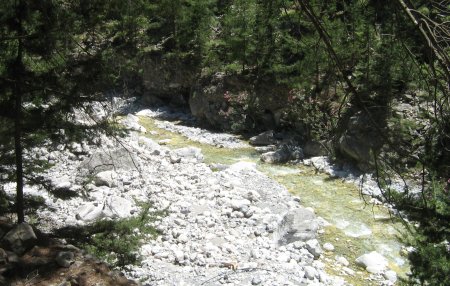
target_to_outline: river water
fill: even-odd
[[[192,141],[181,135],[157,127],[154,119],[146,117],[140,117],[140,123],[149,130],[153,130],[147,136],[157,141],[169,139],[167,145],[171,148],[179,148],[189,146],[200,147],[205,157],[205,163],[213,165],[222,164],[227,165],[242,161],[257,163],[258,169],[284,186],[294,195],[299,197],[303,206],[313,208],[317,216],[324,219],[326,226],[320,231],[319,238],[322,244],[328,242],[334,245],[335,250],[331,252],[324,251],[324,260],[328,273],[343,277],[346,281],[354,285],[379,285],[371,280],[369,274],[354,262],[357,257],[372,251],[376,251],[388,259],[390,268],[396,272],[400,278],[405,278],[409,268],[406,257],[401,255],[402,241],[406,236],[406,232],[402,224],[398,219],[391,217],[385,206],[369,204],[370,198],[361,195],[357,186],[353,183],[347,183],[343,179],[329,177],[328,175],[316,173],[314,169],[301,165],[273,165],[262,163],[259,159],[259,154],[252,148],[231,149],[221,148]],[[350,264],[346,267],[349,271],[337,266],[336,256],[344,256]]]

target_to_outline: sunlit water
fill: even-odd
[[[205,158],[205,163],[226,164],[231,164],[242,161],[256,162],[258,169],[283,185],[294,195],[300,197],[302,206],[314,208],[316,214],[330,224],[323,229],[320,238],[322,243],[329,242],[333,244],[336,250],[324,253],[327,269],[330,273],[345,277],[346,281],[355,285],[376,285],[376,283],[367,280],[368,274],[353,262],[357,257],[371,251],[377,251],[389,260],[389,267],[401,277],[405,277],[409,269],[407,259],[400,255],[402,244],[399,239],[405,231],[402,224],[397,220],[390,217],[389,213],[385,207],[372,205],[367,202],[371,198],[361,196],[356,185],[344,182],[338,178],[332,178],[323,174],[318,174],[310,168],[304,166],[274,165],[265,164],[259,161],[259,156],[253,148],[243,149],[232,149],[220,148],[191,141],[181,135],[157,128],[152,118],[141,118],[141,124],[149,130],[157,131],[156,133],[146,135],[155,140],[171,139],[167,144],[171,148],[184,147],[188,145],[201,148]],[[336,255],[343,255],[350,263],[349,267],[357,272],[352,276],[344,274],[332,265]]]

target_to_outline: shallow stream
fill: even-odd
[[[375,250],[389,260],[389,267],[401,277],[405,277],[409,269],[407,259],[400,254],[402,246],[400,238],[405,231],[401,223],[390,217],[388,210],[382,206],[375,206],[368,203],[370,198],[361,196],[358,187],[352,183],[347,183],[338,178],[332,178],[323,174],[318,174],[311,168],[299,165],[271,165],[260,162],[258,153],[252,148],[234,149],[220,148],[192,141],[181,135],[157,127],[153,119],[146,117],[140,117],[140,123],[148,130],[152,130],[147,136],[157,141],[169,139],[166,144],[171,148],[179,148],[187,146],[193,146],[201,148],[207,164],[231,164],[241,161],[256,162],[258,169],[283,185],[294,195],[299,197],[303,206],[313,208],[317,216],[321,217],[330,224],[322,229],[320,236],[320,240],[322,244],[326,242],[332,243],[336,250],[330,252],[324,251],[324,260],[327,270],[331,274],[344,277],[346,281],[354,285],[379,285],[369,279],[369,273],[354,263],[355,259],[361,255]],[[351,263],[347,266],[355,272],[343,270],[341,266],[337,267],[335,256],[343,256]]]

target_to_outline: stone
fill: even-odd
[[[336,256],[336,258],[335,258],[337,262],[338,263],[344,266],[348,266],[349,264],[348,260],[345,257],[341,256]]]
[[[117,218],[126,218],[131,216],[134,204],[130,200],[117,196],[112,196],[107,198],[105,202],[103,213],[104,217]]]
[[[373,252],[367,253],[357,258],[355,261],[358,265],[363,266],[366,270],[367,271],[371,273],[380,273],[384,270],[385,270],[388,265],[388,262],[386,258],[377,252],[375,251],[371,251]]]
[[[74,253],[69,251],[59,251],[55,259],[55,261],[59,266],[67,268],[74,262]]]
[[[306,249],[313,255],[315,259],[318,259],[322,253],[322,250],[319,243],[317,239],[310,239],[312,240],[308,240],[305,245]]]
[[[310,280],[314,280],[315,278],[318,274],[317,270],[314,267],[310,266],[305,266],[304,269],[305,273],[305,277],[309,279]]]
[[[173,151],[175,153],[177,157],[183,158],[187,160],[190,160],[194,162],[199,162],[197,163],[203,162],[204,157],[202,153],[200,148],[194,147],[186,147],[182,148],[176,149]]]
[[[284,244],[288,244],[297,241],[306,241],[315,238],[318,227],[318,224],[316,220],[316,217],[313,212],[305,208],[300,207],[296,209],[290,210],[285,216],[282,223],[283,227],[280,234],[280,243]]]
[[[94,181],[96,186],[102,186],[115,187],[117,186],[117,182],[118,176],[116,172],[111,170],[107,171],[104,171],[99,173],[95,175]]]
[[[237,199],[239,200],[235,200],[231,201],[230,205],[233,210],[242,212],[243,213],[247,212],[249,210],[249,206],[251,203],[249,200],[245,199]]]
[[[127,129],[136,131],[140,132],[145,133],[147,132],[146,128],[140,125],[139,123],[139,119],[137,116],[130,114],[128,114],[127,117],[124,118],[120,120],[120,123],[126,127]]]
[[[259,285],[263,282],[260,276],[256,276],[252,278],[251,284],[254,285]]]
[[[323,244],[323,249],[327,251],[331,251],[330,252],[334,251],[335,248],[334,245],[328,242]]]
[[[396,283],[397,279],[397,273],[395,271],[389,270],[383,273],[383,277],[388,280],[392,283]]]
[[[184,261],[184,252],[180,250],[175,250],[173,253],[176,262],[180,263]]]
[[[75,216],[77,220],[80,220],[86,222],[90,222],[95,221],[103,217],[103,213],[102,210],[103,206],[95,203],[87,203],[83,205],[82,205],[79,210],[76,214]]]
[[[274,136],[274,132],[273,130],[269,130],[252,137],[249,139],[249,143],[254,146],[265,146],[274,144],[277,141]]]
[[[24,253],[34,245],[37,240],[37,238],[32,228],[29,224],[25,223],[21,223],[6,233],[2,239],[2,244],[8,249],[12,251],[18,255],[22,255]]]
[[[68,176],[63,176],[61,177],[51,178],[50,184],[54,190],[61,191],[65,191],[70,190],[70,189],[72,185]]]
[[[277,257],[277,261],[282,262],[280,263],[284,262],[288,262],[289,261],[291,257],[289,253],[285,252],[280,253]]]
[[[296,160],[303,159],[304,155],[302,150],[300,147],[283,144],[277,150],[265,153],[260,156],[261,161],[272,164],[280,164],[285,163],[291,160]]]

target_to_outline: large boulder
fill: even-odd
[[[135,154],[130,151],[123,148],[117,148],[119,149],[97,151],[80,163],[79,170],[86,173],[92,174],[98,173],[104,171],[121,169],[122,170],[130,170],[139,168],[138,164],[138,160]]]
[[[2,239],[1,244],[8,250],[12,251],[18,255],[22,255],[24,253],[33,246],[37,240],[37,238],[32,228],[29,224],[25,223],[21,223],[8,232]]]
[[[282,226],[279,230],[280,233],[279,238],[279,244],[287,244],[292,243],[296,241],[308,241],[315,238],[319,225],[315,214],[311,211],[305,208],[298,208],[289,211],[283,218]],[[319,249],[315,255],[320,255]],[[321,247],[319,246],[316,248],[318,249]]]

